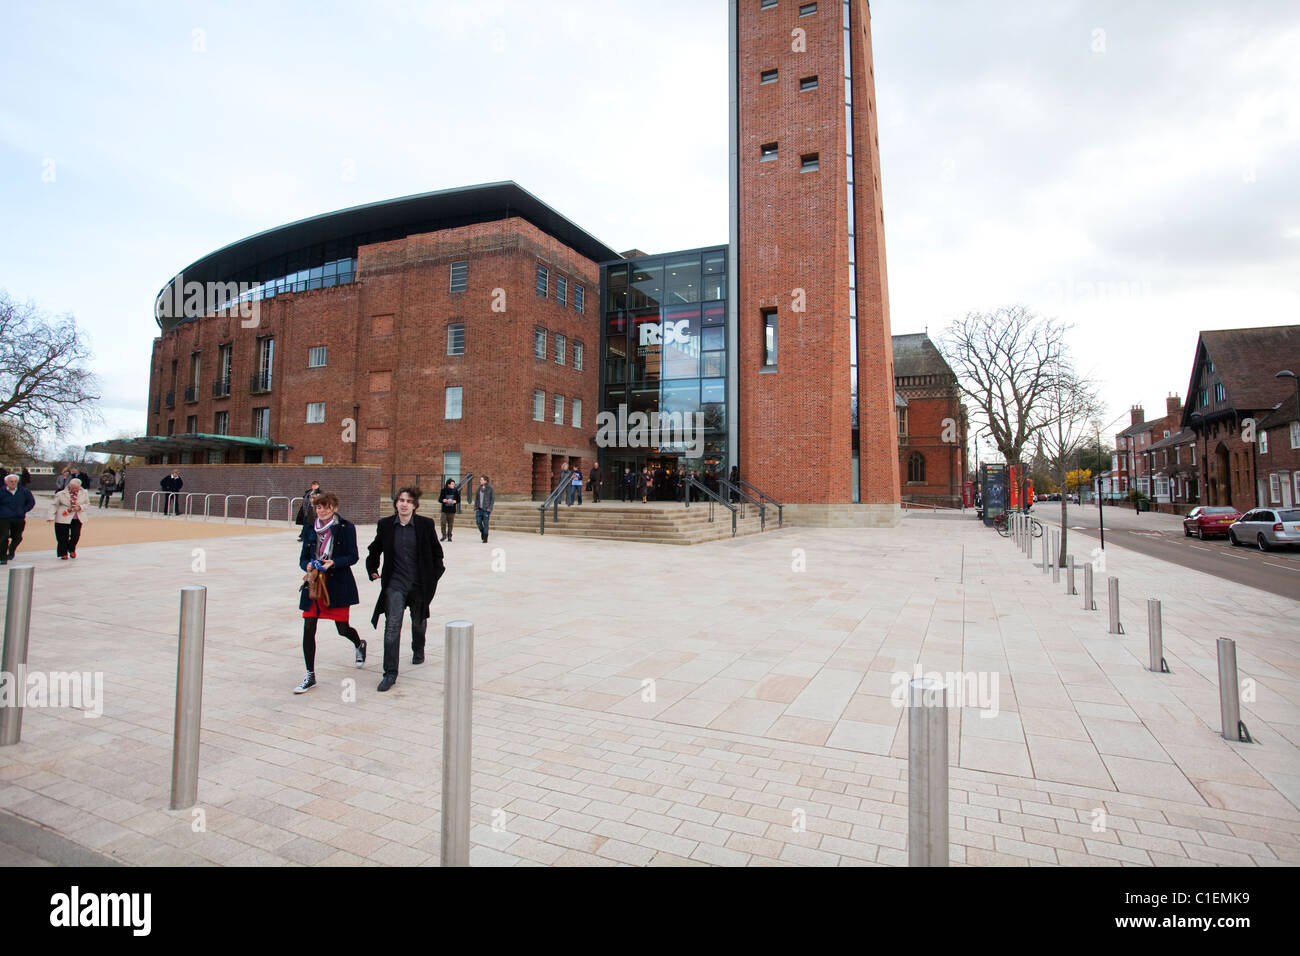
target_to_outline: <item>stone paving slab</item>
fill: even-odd
[[[1004,540],[972,522],[908,519],[896,530],[791,529],[688,549],[505,533],[451,544],[433,619],[476,622],[472,863],[488,865],[905,865],[907,724],[890,696],[914,668],[997,677],[997,716],[969,701],[950,719],[952,862],[970,865],[1291,865],[1300,861],[1300,665],[1294,621],[1300,604],[1108,546],[1104,574],[1120,575],[1124,636],[1107,635],[1104,589],[1099,611],[1087,611]],[[442,700],[441,641],[433,626],[427,664],[404,668],[393,692],[377,695],[379,646],[359,672],[343,639],[321,632],[315,691],[291,695],[301,672],[295,534],[104,546],[73,563],[38,554],[29,669],[104,673],[101,718],[70,708],[27,708],[21,745],[0,750],[0,808],[50,828],[83,848],[135,865],[418,865],[438,862]],[[199,813],[167,811],[179,587],[200,582],[209,588]],[[1242,714],[1258,744],[1231,744],[1219,738],[1214,639],[1235,636],[1242,676],[1255,682]],[[1162,598],[1167,676],[1146,672],[1145,597]],[[353,620],[365,635],[378,584],[360,580],[362,603]]]

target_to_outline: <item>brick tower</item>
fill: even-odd
[[[867,0],[731,0],[731,250],[736,284],[730,319],[731,407],[739,413],[731,459],[739,462],[743,478],[795,505],[799,523],[850,525],[894,524],[899,518],[898,450],[869,13]]]

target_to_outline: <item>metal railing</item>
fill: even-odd
[[[721,505],[729,510],[731,514],[731,529],[733,537],[737,531],[737,508],[693,476],[686,476],[685,481],[684,498],[687,509],[691,506],[691,498],[690,491],[694,489],[700,491],[709,504],[708,522],[715,521],[714,510],[715,503]]]
[[[719,489],[729,495],[734,495],[748,505],[753,504],[759,509],[760,523],[760,531],[765,531],[766,518],[765,514],[766,506],[761,500],[754,497],[737,485],[726,479],[718,478]]]
[[[256,499],[266,499],[263,521],[280,520],[272,517],[273,502],[284,501],[286,522],[292,522],[301,496],[295,495],[249,495],[193,492],[189,493],[144,490],[136,493],[133,505],[133,516],[140,516],[140,496],[149,495],[148,515],[159,514],[159,499],[165,499],[169,495],[177,499],[177,507],[173,513],[162,513],[160,517],[190,517],[201,516],[205,522],[211,516],[210,501],[214,498],[222,498],[223,520],[230,518],[230,504],[232,500],[241,500],[242,512],[242,522],[246,525],[251,515],[250,503]],[[202,512],[193,506],[194,499],[202,498]]]
[[[190,385],[185,387],[183,401],[186,403],[194,403],[198,401],[197,392],[198,390],[197,385]]]
[[[554,507],[553,523],[558,523],[558,507],[560,500],[571,485],[572,477],[570,472],[565,472],[556,486],[539,507],[539,533],[545,535],[545,516],[547,507]]]
[[[778,528],[783,527],[783,504],[751,483],[742,479],[738,479],[737,484],[746,489],[754,496],[769,502],[777,508],[778,512]]]
[[[218,398],[229,397],[231,390],[230,381],[227,379],[214,382],[212,390],[212,394],[213,398]]]
[[[272,379],[270,370],[265,370],[250,376],[250,392],[253,394],[260,394],[272,391]]]

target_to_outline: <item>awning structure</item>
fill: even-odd
[[[125,439],[114,439],[85,445],[87,452],[99,452],[134,457],[148,457],[198,451],[228,451],[251,450],[273,452],[292,449],[291,445],[277,444],[266,438],[195,433],[187,433],[171,436],[147,436]]]

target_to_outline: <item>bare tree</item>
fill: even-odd
[[[1104,409],[1096,382],[1077,373],[1063,355],[1056,373],[1056,385],[1045,394],[1039,411],[1045,425],[1035,434],[1035,453],[1046,462],[1053,480],[1063,489],[1060,498],[1060,545],[1057,560],[1061,567],[1066,562],[1068,528],[1067,517],[1069,496],[1068,477],[1078,454],[1086,441],[1093,436]]]
[[[972,312],[950,324],[941,337],[939,346],[973,404],[972,420],[984,424],[1008,464],[1020,464],[1025,447],[1052,419],[1046,407],[1050,393],[1060,384],[1066,352],[1065,335],[1070,326],[1056,319],[1045,319],[1019,305],[1001,308],[989,313]]]
[[[0,289],[0,417],[29,448],[43,431],[61,434],[75,422],[98,422],[98,380],[88,367],[92,354],[85,336],[78,331],[74,317],[70,315],[55,318],[43,313],[34,303],[16,304]]]

